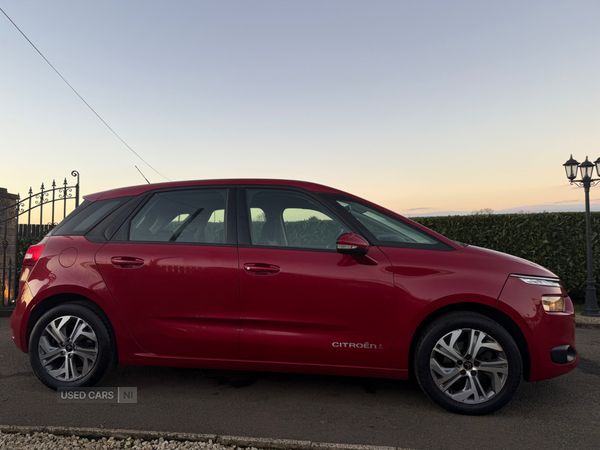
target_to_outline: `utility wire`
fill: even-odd
[[[88,103],[60,73],[41,52],[15,23],[1,7],[0,10],[29,43],[48,64],[69,87],[98,118],[129,150],[148,166],[158,174],[169,181],[172,181],[165,176],[146,161],[125,142],[113,129]]]

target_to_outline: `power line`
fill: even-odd
[[[148,166],[158,174],[169,181],[172,181],[165,176],[146,161],[125,142],[113,129],[88,103],[77,91],[60,73],[41,52],[15,23],[1,7],[0,10],[29,43],[48,64],[69,87],[98,118],[129,150]]]

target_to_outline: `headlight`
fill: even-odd
[[[549,287],[560,287],[560,284],[558,280],[549,278],[533,277],[517,276],[520,280],[528,284]]]
[[[565,302],[563,297],[559,296],[542,296],[542,304],[545,311],[550,312],[564,312],[565,308]]]

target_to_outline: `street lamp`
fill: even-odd
[[[600,311],[598,307],[593,269],[592,247],[591,236],[591,224],[589,194],[590,187],[595,186],[600,180],[600,157],[593,164],[589,161],[587,155],[585,161],[580,164],[572,157],[564,164],[566,175],[570,182],[580,187],[584,187],[585,194],[586,222],[587,269],[586,293],[584,310],[583,315],[586,316],[600,317]],[[594,167],[599,178],[593,180],[593,171]],[[575,180],[579,168],[581,180]]]

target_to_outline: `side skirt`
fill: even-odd
[[[119,359],[119,365],[149,366],[178,367],[230,370],[276,372],[315,374],[381,378],[405,380],[409,379],[409,371],[405,369],[378,368],[357,366],[324,365],[300,363],[286,363],[266,361],[231,360],[173,357],[156,355],[151,353],[137,353],[133,359]]]

